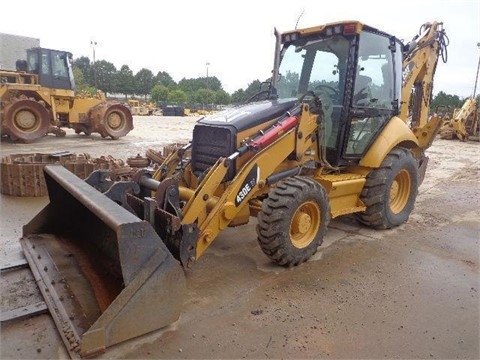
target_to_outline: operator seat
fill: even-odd
[[[361,105],[366,105],[369,103],[371,96],[371,90],[372,78],[364,75],[357,75],[355,85],[355,92],[353,98],[353,104],[363,106]]]

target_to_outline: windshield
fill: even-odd
[[[328,96],[333,103],[341,104],[343,100],[343,90],[350,40],[341,35],[336,35],[324,38],[318,36],[314,39],[303,39],[293,43],[286,44],[282,50],[277,87],[277,93],[280,98],[300,97],[309,90],[313,91],[318,95]]]

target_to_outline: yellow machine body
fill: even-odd
[[[58,167],[45,166],[50,204],[25,227],[21,242],[30,262],[38,271],[38,281],[45,286],[44,296],[55,293],[50,306],[51,312],[74,315],[71,324],[58,315],[57,325],[72,353],[88,356],[116,343],[159,328],[178,318],[182,299],[183,275],[178,269],[189,270],[225,228],[245,224],[255,217],[258,243],[266,256],[281,266],[296,266],[309,259],[321,244],[331,218],[354,213],[361,223],[376,229],[386,229],[404,224],[411,212],[428,162],[424,152],[431,144],[443,121],[438,117],[429,117],[428,110],[436,64],[444,49],[446,37],[441,23],[426,24],[408,45],[386,33],[356,21],[344,21],[277,34],[273,74],[268,90],[261,91],[247,103],[201,119],[195,125],[190,143],[170,154],[156,170],[140,169],[129,182],[114,182],[102,171],[93,172],[84,182]],[[70,286],[50,286],[52,279],[43,268],[56,268],[54,283],[63,278]],[[65,290],[76,301],[62,302]],[[76,266],[61,263],[66,256]],[[44,264],[45,257],[54,264]],[[112,290],[101,284],[112,284]]]
[[[74,94],[75,87],[71,67],[71,54],[63,51],[40,48],[27,49],[28,61],[17,61],[17,71],[0,70],[0,113],[2,134],[7,135],[14,141],[31,142],[50,133],[63,137],[66,133],[60,128],[73,128],[76,133],[98,133],[103,137],[110,137],[114,139],[127,135],[133,128],[132,116],[127,107],[115,101],[107,101],[104,94],[99,90],[95,97]]]

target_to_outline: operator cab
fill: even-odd
[[[321,100],[324,119],[318,141],[319,147],[325,147],[327,161],[333,166],[344,166],[357,164],[389,119],[399,113],[402,81],[402,43],[392,36],[357,22],[348,22],[331,24],[324,26],[277,34],[277,48],[273,81],[273,85],[279,98],[299,98],[313,94]]]
[[[27,50],[27,64],[28,72],[37,74],[39,78],[39,84],[42,86],[55,89],[75,90],[75,86],[72,69],[72,54],[68,52],[41,48],[38,47]]]

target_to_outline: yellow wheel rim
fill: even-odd
[[[16,127],[22,130],[26,131],[30,131],[34,130],[38,127],[40,122],[36,118],[35,114],[28,110],[20,110],[15,116],[14,122]]]
[[[409,172],[404,169],[398,173],[393,182],[390,191],[390,209],[394,214],[398,214],[404,209],[407,204],[410,197],[411,189],[411,178]]]
[[[313,200],[302,204],[296,211],[292,219],[290,226],[290,236],[292,244],[299,249],[307,247],[314,239],[320,226],[321,220],[321,212],[319,206]]]
[[[108,126],[112,129],[117,129],[121,127],[123,122],[123,120],[121,116],[116,112],[114,112],[109,115],[108,114],[107,122]]]

